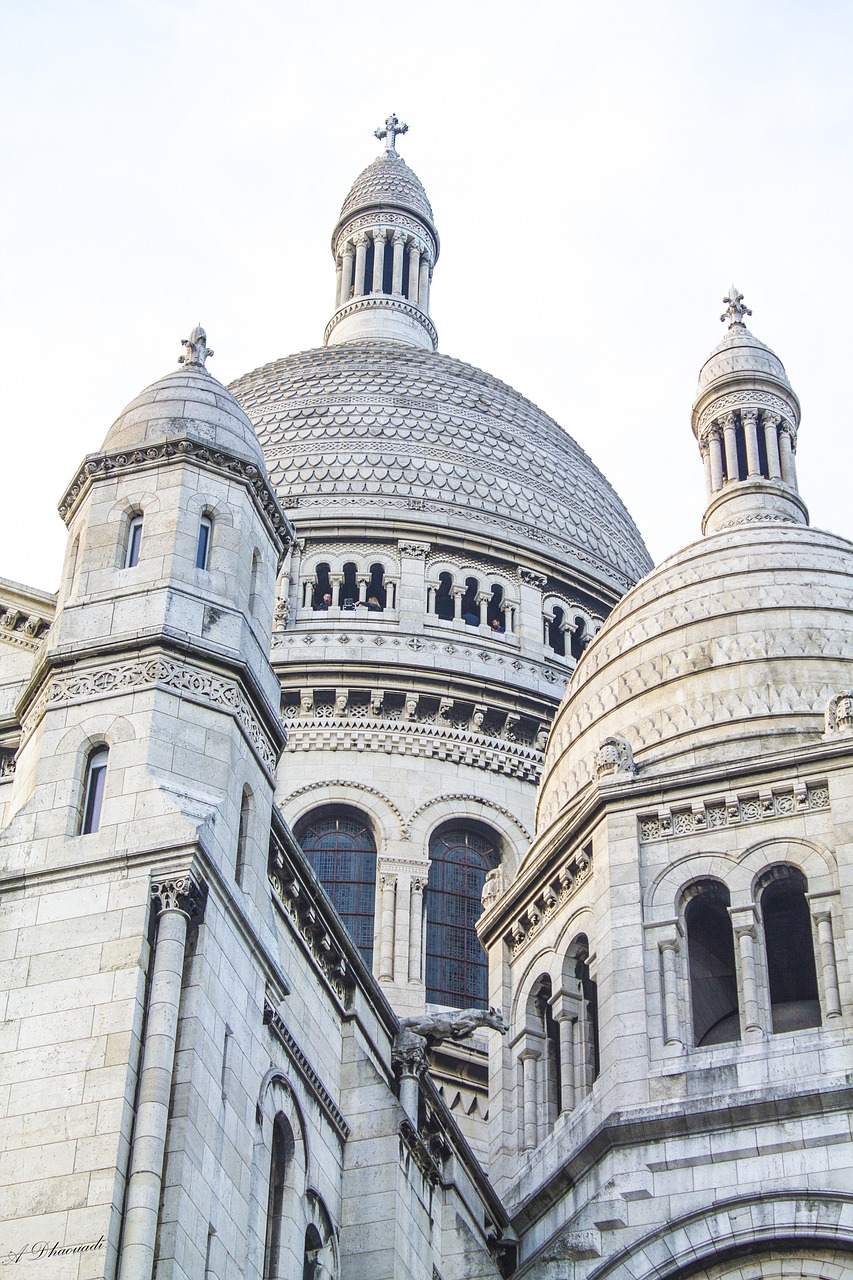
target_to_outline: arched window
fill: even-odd
[[[318,1273],[318,1255],[323,1251],[323,1242],[317,1227],[313,1224],[309,1224],[305,1234],[302,1280],[314,1280]]]
[[[330,567],[328,563],[317,564],[315,582],[312,593],[312,608],[316,611],[327,610],[332,604],[332,591],[329,573]]]
[[[140,512],[131,517],[128,526],[124,564],[124,568],[132,568],[137,566],[139,559],[143,527],[143,516]]]
[[[81,827],[81,834],[89,834],[99,831],[109,752],[108,746],[99,746],[91,753],[88,760],[85,779],[83,812]]]
[[[580,658],[589,641],[586,624],[585,620],[581,616],[574,617],[574,629],[570,634],[570,650],[571,656],[577,660]]]
[[[247,786],[243,791],[241,802],[238,830],[235,866],[235,877],[237,885],[242,887],[246,865],[248,843],[251,812],[251,789]]]
[[[327,811],[307,816],[298,824],[295,833],[322,884],[332,901],[343,923],[368,965],[372,964],[374,925],[376,865],[376,848],[373,836],[365,820],[357,811],[343,810]]]
[[[286,1198],[288,1175],[295,1148],[293,1133],[287,1118],[280,1113],[275,1116],[273,1127],[263,1275],[264,1280],[284,1280],[289,1270],[284,1244],[286,1235]]]
[[[709,880],[695,883],[691,888],[685,914],[694,1038],[697,1046],[717,1044],[739,1040],[740,1033],[733,933],[728,909],[730,900],[728,890],[718,882]]]
[[[439,576],[439,586],[435,595],[435,613],[441,620],[452,620],[455,616],[455,599],[452,593],[453,581],[450,572],[441,572]]]
[[[589,946],[583,935],[577,944],[574,974],[579,983],[583,1009],[583,1016],[579,1030],[581,1040],[580,1053],[582,1082],[589,1088],[600,1073],[600,1058],[597,983],[591,978],[589,964]]]
[[[357,579],[357,565],[353,562],[347,562],[343,567],[343,578],[339,590],[338,606],[344,610],[355,610],[358,601],[359,591]]]
[[[370,578],[367,589],[367,608],[373,608],[372,602],[373,600],[380,610],[384,610],[387,602],[387,595],[384,578],[384,567],[380,562],[370,565]]]
[[[553,991],[550,975],[543,975],[536,984],[533,993],[534,1011],[541,1026],[543,1038],[544,1074],[544,1103],[549,1125],[554,1123],[561,1107],[561,1062],[558,1026],[554,1018],[551,1004]]]
[[[562,626],[565,616],[563,609],[556,605],[553,610],[553,617],[547,624],[548,643],[551,649],[559,656],[565,656],[565,633]]]
[[[209,558],[213,523],[209,516],[203,515],[199,523],[196,556],[196,569],[207,570],[209,566]]]
[[[504,590],[500,584],[491,584],[491,597],[487,607],[487,623],[490,629],[498,633],[506,632],[506,618],[504,606]]]
[[[478,580],[469,576],[465,581],[466,590],[461,600],[460,611],[462,619],[469,626],[480,626],[480,607],[477,599],[479,588]]]
[[[440,828],[429,841],[430,866],[426,895],[427,934],[426,951],[426,997],[428,1001],[459,1008],[487,1006],[487,959],[476,933],[475,924],[482,911],[481,896],[487,872],[499,864],[497,838],[461,824]]]
[[[811,917],[806,897],[807,883],[801,872],[792,867],[773,868],[772,877],[760,893],[760,905],[763,924],[773,1029],[774,1033],[819,1026],[821,1018],[815,963]]]

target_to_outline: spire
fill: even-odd
[[[433,266],[438,258],[439,242],[430,205],[422,184],[396,150],[396,138],[409,130],[393,111],[373,134],[385,144],[382,152],[357,178],[346,197],[331,242],[337,273],[335,310],[324,335],[328,345],[366,338],[399,341],[434,351],[438,336],[429,314],[429,297]]]
[[[771,521],[808,523],[808,512],[798,493],[795,459],[800,412],[799,403],[779,357],[747,329],[743,319],[753,313],[744,304],[744,297],[733,284],[723,300],[727,307],[719,319],[729,325],[725,336],[702,365],[691,423],[704,461],[708,502],[703,520],[703,532],[710,533],[735,524]]]
[[[377,128],[374,132],[374,136],[380,141],[384,139],[386,151],[396,151],[396,135],[402,135],[408,132],[408,124],[401,123],[393,111],[386,119],[384,127]]]

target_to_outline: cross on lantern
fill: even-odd
[[[374,132],[377,139],[385,141],[385,147],[386,151],[391,151],[396,150],[395,144],[397,135],[405,134],[408,130],[408,125],[400,122],[396,114],[392,112],[386,119],[384,127],[377,128]]]

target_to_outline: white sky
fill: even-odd
[[[97,450],[122,405],[175,365],[181,340],[200,319],[216,352],[210,370],[224,382],[277,356],[320,344],[335,290],[329,237],[349,184],[379,150],[371,132],[392,109],[411,126],[398,148],[426,185],[443,243],[431,297],[441,350],[499,375],[550,413],[587,449],[623,497],[657,560],[696,536],[704,497],[701,462],[690,431],[689,413],[700,363],[722,335],[722,297],[733,279],[755,313],[749,326],[781,356],[804,408],[797,465],[814,524],[853,536],[851,412],[846,383],[851,333],[851,137],[853,6],[844,0],[526,0],[434,0],[429,6],[361,5],[339,0],[4,0],[0,9],[0,161],[5,195],[0,212],[0,371],[3,382],[3,467],[0,477],[0,575],[52,590],[58,582],[65,535],[55,507],[85,453]]]

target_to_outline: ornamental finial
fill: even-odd
[[[186,354],[179,357],[179,362],[187,367],[199,367],[207,372],[205,366],[206,359],[214,355],[213,349],[208,348],[204,329],[198,324],[187,339],[182,340],[182,344],[186,349]]]
[[[408,131],[408,125],[400,122],[396,114],[392,112],[386,119],[384,127],[377,128],[374,132],[377,139],[385,141],[385,151],[396,151],[396,136],[404,134]]]
[[[728,295],[724,296],[723,300],[727,305],[726,309],[720,318],[721,322],[728,319],[731,328],[735,325],[743,325],[744,316],[752,316],[751,310],[743,305],[743,295],[737,290],[736,286],[731,285]]]

